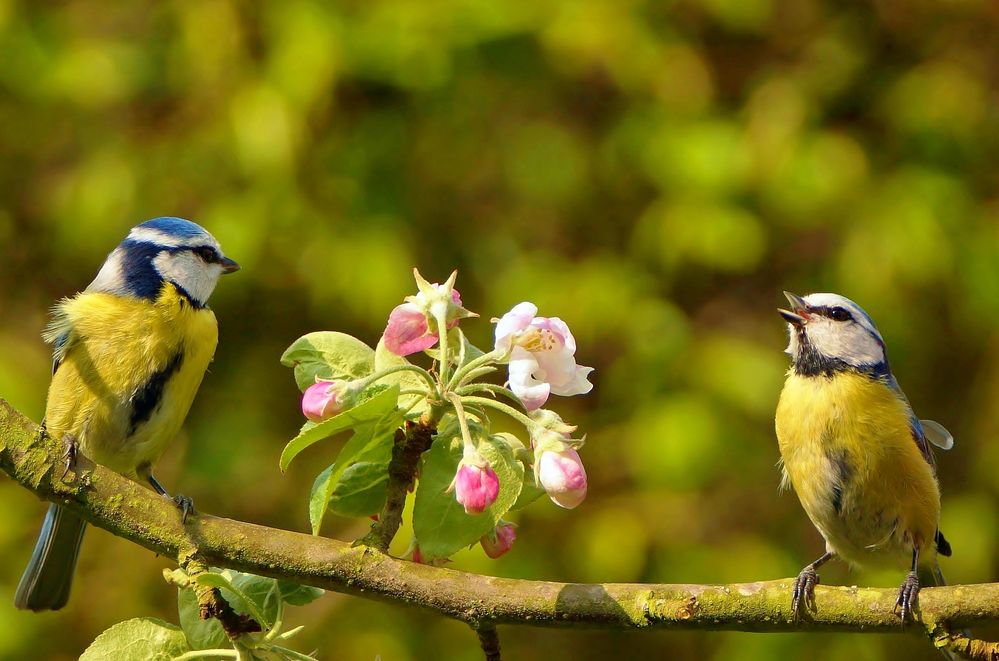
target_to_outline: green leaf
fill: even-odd
[[[309,506],[309,516],[313,535],[318,535],[328,507],[334,485],[332,481],[332,475],[336,465],[332,463],[317,476],[311,488]]]
[[[424,456],[420,480],[416,494],[413,518],[414,532],[422,554],[427,559],[447,558],[462,548],[471,545],[492,529],[517,500],[524,480],[524,466],[514,458],[512,450],[506,443],[483,440],[479,443],[479,451],[498,475],[500,486],[497,500],[484,512],[477,515],[466,514],[463,508],[447,490],[453,479],[462,455],[463,441],[457,436],[438,438]]]
[[[515,511],[523,509],[538,499],[546,493],[544,489],[536,484],[533,473],[525,472],[525,477],[521,491],[511,510]]]
[[[228,576],[240,599],[245,600],[249,599],[264,618],[263,622],[258,621],[265,629],[269,629],[273,624],[277,616],[281,598],[276,579],[230,570],[223,570],[223,574]],[[252,607],[245,610],[237,609],[252,616]],[[223,596],[229,598],[225,590]]]
[[[180,625],[191,648],[195,650],[206,649],[216,649],[229,646],[227,637],[219,621],[215,618],[201,619],[197,596],[192,588],[180,588],[178,592],[178,611]]]
[[[380,511],[385,503],[387,495],[389,455],[384,462],[367,461],[354,463],[343,472],[338,483],[333,490],[329,503],[329,509],[340,516],[351,517],[363,517]],[[391,445],[387,446],[391,452]]]
[[[324,590],[310,586],[301,585],[287,580],[279,580],[278,585],[281,595],[282,600],[291,605],[300,606],[308,604],[322,596],[324,594]]]
[[[310,333],[298,339],[285,351],[280,360],[282,364],[293,368],[297,386],[303,391],[316,382],[316,378],[331,379],[357,379],[371,374],[374,368],[374,353],[372,349],[356,338],[347,334],[333,331],[322,331]]]
[[[460,328],[456,328],[458,341],[456,342],[458,352],[456,360],[459,368],[470,362],[480,357],[485,353],[477,347],[469,342],[466,336]]]
[[[323,519],[344,473],[355,463],[365,461],[384,464],[387,474],[387,465],[391,455],[396,430],[403,421],[402,414],[396,409],[389,409],[379,420],[365,424],[356,428],[354,434],[341,450],[334,463],[321,473],[313,484],[310,500],[310,521],[314,535],[318,535]],[[366,511],[363,515],[369,514],[378,509]]]
[[[542,487],[536,483],[533,467],[527,463],[524,454],[529,452],[523,441],[513,434],[505,432],[494,433],[491,438],[500,443],[507,445],[514,454],[524,466],[524,477],[521,491],[511,510],[514,511],[522,509],[529,505],[546,493]]]
[[[381,383],[398,385],[400,389],[409,390],[427,390],[429,385],[424,378],[411,371],[400,371],[381,378],[378,382]],[[393,353],[385,347],[384,341],[380,340],[375,350],[374,361],[374,372],[379,372],[392,367],[412,364],[406,358]],[[409,412],[414,415],[422,414],[428,407],[425,397],[418,395],[406,395],[400,397],[400,407],[405,410],[411,405],[415,405]]]
[[[127,620],[114,625],[99,635],[80,657],[80,661],[168,661],[191,650],[181,628],[156,618],[144,617]]]
[[[448,343],[450,359],[455,365],[455,369],[459,368],[486,353],[469,342],[467,338],[460,328],[456,327],[448,331]],[[425,350],[425,353],[435,360],[440,362],[440,351],[438,347]]]
[[[222,573],[208,572],[199,574],[194,578],[198,584],[221,589],[223,597],[234,609],[253,618],[266,630],[271,626],[277,611],[277,598],[276,580],[223,569]]]
[[[302,451],[313,444],[335,434],[358,426],[368,422],[376,421],[395,408],[399,398],[398,394],[399,390],[398,386],[392,386],[352,408],[307,429],[303,427],[303,431],[286,445],[280,459],[280,467],[282,471],[286,470],[291,461]]]

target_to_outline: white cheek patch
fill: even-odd
[[[103,292],[116,293],[124,291],[126,287],[122,264],[123,258],[123,252],[121,248],[116,248],[107,258],[101,268],[94,280],[87,287],[86,291],[91,292]]]
[[[788,323],[789,342],[785,352],[788,355],[793,357],[798,353],[799,343],[795,327]]]
[[[841,307],[850,311],[853,320],[869,332],[880,339],[881,335],[871,319],[861,307],[851,300],[837,294],[829,293],[814,293],[803,298],[810,307],[826,307],[830,308]]]
[[[833,358],[837,358],[853,366],[877,365],[885,361],[885,357],[883,347],[867,328],[855,322],[840,322],[813,315],[806,326],[809,341],[820,354]]]
[[[165,280],[170,281],[184,289],[199,304],[204,305],[213,291],[222,273],[222,267],[217,264],[207,264],[197,256],[188,250],[183,250],[173,253],[163,251],[153,259],[153,265],[157,271]]]

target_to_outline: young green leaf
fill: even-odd
[[[198,574],[195,578],[196,582],[202,585],[218,588],[222,591],[222,596],[234,609],[251,617],[266,630],[270,628],[277,612],[278,598],[275,579],[246,574],[224,569],[221,573],[209,572]]]
[[[387,375],[379,380],[379,383],[398,385],[402,390],[419,390],[426,391],[429,386],[426,380],[416,373],[409,371],[401,371]],[[374,363],[374,372],[380,372],[389,368],[412,364],[405,357],[399,356],[386,348],[382,338],[375,348]],[[406,410],[410,405],[414,405],[410,412],[415,415],[423,413],[427,407],[426,399],[420,395],[405,395],[400,397],[400,407]]]
[[[345,470],[333,490],[329,503],[329,509],[340,516],[349,517],[362,517],[381,511],[387,496],[389,456],[384,462],[367,461],[354,463]]]
[[[399,398],[399,386],[392,386],[352,408],[303,431],[286,445],[280,459],[280,467],[282,471],[286,470],[291,461],[302,451],[313,444],[335,434],[370,422],[377,421],[395,408]]]
[[[324,594],[324,590],[310,586],[301,585],[287,580],[279,580],[278,585],[281,595],[282,600],[291,605],[300,606],[308,604],[322,596]]]
[[[512,511],[517,511],[526,507],[538,499],[546,493],[544,489],[536,484],[533,473],[525,472],[524,480],[522,489],[515,503],[511,508]]]
[[[80,657],[80,661],[168,661],[191,650],[181,628],[156,618],[144,617],[127,620],[114,625],[99,635]]]
[[[505,443],[486,440],[480,441],[478,448],[483,457],[489,462],[499,479],[499,492],[495,501],[481,514],[470,516],[448,491],[462,456],[462,439],[458,436],[437,439],[425,455],[415,499],[413,522],[415,535],[425,559],[445,558],[476,541],[491,530],[516,501],[520,493],[524,476],[524,467],[514,456],[509,446]]]
[[[317,475],[311,488],[309,506],[309,516],[313,535],[318,535],[328,507],[334,485],[332,481],[332,476],[336,465],[332,464]]]
[[[460,328],[456,327],[448,331],[449,347],[449,354],[457,369],[463,367],[468,363],[484,355],[484,352],[477,347],[470,343]],[[440,352],[439,348],[433,348],[425,351],[432,359],[440,361]]]
[[[195,650],[208,649],[216,649],[230,646],[227,637],[219,621],[215,618],[201,619],[200,614],[200,608],[195,591],[191,588],[179,588],[178,593],[178,611],[180,625],[191,648]]]
[[[387,474],[387,465],[391,455],[396,430],[403,421],[401,413],[396,409],[389,409],[379,420],[356,427],[352,437],[341,450],[334,463],[319,475],[313,485],[310,500],[310,521],[314,535],[318,535],[322,521],[329,507],[335,491],[346,471],[356,462],[367,461],[384,464]],[[364,515],[370,514],[378,509],[366,511]]]
[[[484,352],[474,345],[470,343],[464,333],[460,328],[456,328],[458,349],[457,358],[458,367],[461,367],[474,360],[484,355]]]
[[[371,374],[374,368],[374,351],[361,341],[347,334],[333,331],[323,331],[310,333],[298,339],[285,351],[280,360],[282,364],[293,368],[297,386],[303,391],[316,382],[316,378],[329,379],[357,379]]]

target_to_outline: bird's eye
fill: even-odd
[[[846,321],[852,318],[850,313],[845,309],[841,307],[835,307],[830,309],[828,314],[831,319],[838,321]]]
[[[213,248],[205,246],[194,249],[194,251],[205,263],[214,263],[219,261],[217,253]]]

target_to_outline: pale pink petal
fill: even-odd
[[[571,377],[567,382],[558,385],[552,384],[552,393],[562,396],[570,396],[589,393],[593,388],[593,384],[588,381],[588,375],[595,370],[591,367],[576,366]]]
[[[512,335],[528,327],[537,312],[537,306],[529,302],[521,302],[515,306],[498,321],[495,331],[495,348],[500,351],[509,348]]]
[[[539,364],[539,368],[534,374],[536,378],[549,382],[552,386],[552,391],[555,392],[556,388],[563,386],[573,379],[577,366],[573,357],[565,352],[558,353],[554,352],[538,352],[533,355]]]
[[[547,327],[555,333],[560,336],[565,347],[570,355],[574,355],[576,351],[576,343],[573,335],[564,321],[557,317],[547,318]]]
[[[461,307],[462,303],[461,300],[460,295],[457,289],[452,289],[451,294],[452,300],[455,305]],[[458,325],[460,319],[456,318],[447,322],[446,327],[449,329],[453,328]]]
[[[511,360],[509,364],[509,384],[511,389],[521,400],[527,410],[533,410],[541,407],[548,399],[551,389],[550,383],[538,379],[534,376],[541,370],[535,355],[520,347],[514,347]]]
[[[538,476],[542,486],[551,499],[558,505],[567,509],[572,509],[578,505],[584,500],[587,490],[587,477],[582,463],[575,449],[568,447],[559,452],[551,451],[543,452],[539,461]]]

